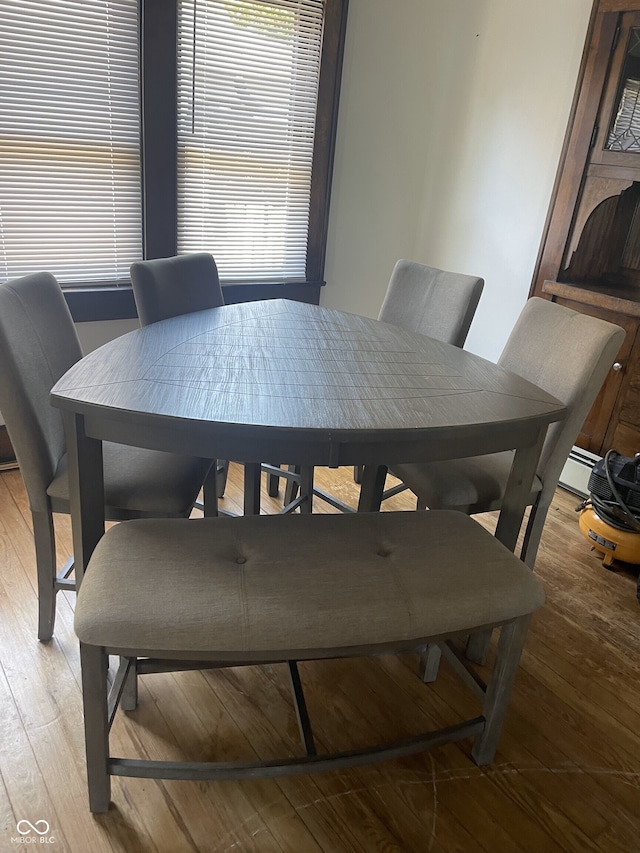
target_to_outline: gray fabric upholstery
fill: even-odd
[[[534,297],[528,300],[506,344],[499,361],[501,366],[531,381],[563,402],[567,408],[566,419],[549,427],[537,472],[540,483],[534,483],[530,500],[541,507],[543,514],[536,522],[541,526],[564,464],[579,431],[624,340],[624,331],[619,327],[546,300]],[[512,454],[498,454],[448,462],[394,465],[392,470],[418,497],[419,504],[435,509],[450,508],[476,512],[499,508],[509,471]],[[538,535],[532,543],[533,550],[527,562],[533,565]]]
[[[575,439],[621,347],[625,334],[621,327],[575,311],[551,301],[535,297],[527,301],[513,329],[498,361],[499,365],[527,379],[562,401],[568,408],[564,421],[550,425],[537,472],[543,481],[557,480]]]
[[[105,514],[111,521],[144,516],[156,517],[189,515],[211,462],[202,459],[104,442],[103,447],[105,504]],[[53,480],[47,490],[56,511],[61,503],[68,502],[69,491],[66,453],[61,460]]]
[[[213,257],[205,252],[138,262],[131,265],[130,272],[134,296],[139,317],[142,327],[171,317],[219,306],[224,304],[217,268]]]
[[[410,642],[447,632],[464,631],[531,613],[543,602],[543,591],[536,579],[511,552],[467,515],[451,512],[336,515],[300,515],[128,522],[108,530],[95,550],[78,594],[74,628],[82,643],[122,649],[221,652],[268,659],[284,649],[302,652]]]
[[[54,277],[50,273],[42,272],[0,285],[0,408],[22,473],[32,511],[47,511],[46,491],[65,452],[65,442],[61,414],[49,404],[50,391],[55,382],[83,355],[75,328],[63,295]]]
[[[68,500],[64,432],[60,410],[50,405],[50,388],[83,355],[73,321],[58,283],[50,273],[39,273],[0,285],[0,407],[20,466],[32,512],[49,512],[49,496],[63,502]],[[210,465],[210,461],[111,444],[105,448],[105,475],[111,516],[130,518],[129,509],[136,514],[143,509],[151,514],[187,514],[196,498]]]
[[[400,258],[396,263],[377,319],[461,348],[464,346],[484,285],[484,279],[442,270]],[[362,465],[354,468],[354,477],[357,483],[362,481]]]
[[[449,507],[470,514],[500,509],[513,458],[512,451],[488,455],[457,460],[448,460],[426,464],[411,464],[394,466],[393,473],[402,479],[417,496],[429,506],[436,508]],[[535,476],[528,503],[533,503],[542,488],[540,478]]]
[[[463,347],[483,289],[484,281],[480,278],[441,270],[410,261],[401,259],[395,265],[379,315],[378,319],[401,327],[407,330],[420,333],[459,347]]]
[[[45,641],[52,637],[55,615],[55,596],[60,583],[56,578],[55,540],[51,512],[69,512],[69,490],[66,469],[66,446],[61,412],[50,404],[50,392],[53,385],[82,355],[75,327],[61,290],[54,277],[47,273],[39,273],[0,285],[0,408],[17,457],[32,512],[38,576],[39,618],[38,637]],[[104,444],[106,516],[115,520],[145,516],[188,515],[210,468],[211,461],[112,444]]]

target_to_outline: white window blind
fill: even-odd
[[[142,257],[138,59],[138,0],[0,0],[0,278],[11,278],[39,270],[49,270],[64,284],[127,281],[131,262]]]
[[[179,5],[178,74],[178,252],[209,251],[215,256],[222,279],[229,281],[305,280],[312,161],[323,24],[323,0],[181,0]]]

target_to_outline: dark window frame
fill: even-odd
[[[143,252],[146,259],[176,255],[177,228],[177,0],[140,0],[141,159],[142,163]],[[330,194],[348,6],[348,0],[325,0],[325,13],[312,172],[309,226],[305,281],[260,283],[251,282],[222,285],[227,303],[282,297],[318,304],[323,281],[328,224]],[[68,288],[63,292],[76,322],[133,318],[137,317],[131,287],[89,286]]]

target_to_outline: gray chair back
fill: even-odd
[[[135,262],[130,269],[133,291],[140,323],[144,326],[172,317],[205,309],[221,306],[224,302],[217,269],[214,258],[209,253],[196,253],[145,261]]]
[[[17,458],[33,512],[47,511],[46,490],[53,478],[59,462],[66,450],[61,412],[50,405],[50,390],[60,377],[83,356],[73,321],[60,287],[53,275],[43,272],[0,284],[0,408]]]
[[[409,331],[420,333],[462,348],[464,344],[484,286],[484,279],[445,271],[407,260],[401,259],[395,265],[378,318],[380,320],[394,324]]]
[[[543,483],[554,489],[576,437],[618,353],[624,339],[624,330],[613,324],[575,311],[545,299],[534,297],[527,301],[510,335],[498,362],[503,367],[534,383],[563,402],[567,408],[566,419],[549,427],[538,468],[538,473]]]

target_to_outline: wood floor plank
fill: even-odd
[[[0,717],[0,767],[2,771],[2,783],[0,787],[0,820],[2,824],[2,840],[21,836],[17,824],[26,819],[33,825],[37,825],[39,821],[46,820],[50,829],[50,834],[62,848],[70,846],[61,827],[60,820],[43,779],[38,760],[16,707],[4,670],[0,668],[0,706],[2,710]]]
[[[391,679],[384,667],[394,666],[390,656],[383,656],[374,661],[369,659],[340,661],[343,676],[335,673],[331,682],[338,686],[357,683],[362,714],[376,722],[371,734],[380,736],[385,732],[392,732],[396,738],[428,729],[458,722],[465,714],[457,713],[444,702],[432,685],[426,686],[419,681],[416,673],[396,666],[396,679]],[[557,849],[553,836],[541,830],[540,824],[514,802],[505,802],[505,797],[499,797],[491,785],[484,785],[481,791],[462,799],[454,814],[473,838],[478,836],[479,825],[473,823],[474,812],[469,813],[466,806],[470,799],[481,805],[485,816],[482,826],[485,832],[491,822],[498,822],[494,814],[504,815],[506,810],[511,815],[504,828],[508,835],[513,828],[517,831],[517,837],[511,836],[512,848],[518,843],[523,850]],[[436,750],[430,755],[416,756],[412,761],[423,776],[429,773],[429,762],[435,762],[437,770],[444,768],[450,769],[450,753],[460,756],[460,749],[454,745]],[[467,755],[462,764],[455,764],[457,776],[475,782],[480,780],[483,773]],[[499,842],[500,833],[491,833],[491,843],[485,848],[491,853]],[[467,716],[478,714],[478,708],[468,708]],[[438,784],[439,773],[433,777],[439,791],[442,786]],[[507,839],[502,840],[508,850]],[[413,701],[406,701],[409,694]]]
[[[433,824],[434,808],[430,787],[424,788],[418,809],[410,810],[388,774],[382,773],[379,764],[370,767],[354,769],[340,774],[349,787],[341,796],[375,816],[393,842],[410,851],[421,851],[435,840],[430,833],[425,834],[424,827]],[[300,670],[311,712],[317,748],[322,752],[374,743],[382,740],[378,732],[373,733],[364,725],[357,709],[350,707],[351,717],[339,716],[336,726],[327,725],[328,702],[323,703],[322,714],[317,714],[317,702],[308,687],[313,687],[313,679],[309,677],[314,669],[331,667],[334,663],[307,662],[300,664]],[[288,686],[282,675],[284,666],[261,667],[261,672],[266,678],[264,691],[260,694],[259,711],[270,718],[276,728],[283,714],[269,697],[274,687],[290,705]],[[300,749],[292,708],[290,708],[288,733],[292,747],[299,755]],[[455,826],[463,850],[481,849],[460,826]],[[376,821],[370,820],[367,831],[373,838],[364,838],[365,846],[372,843],[379,833]],[[245,692],[249,684],[241,679],[242,671],[233,670],[238,677],[237,688]],[[448,832],[447,849],[455,849],[458,845],[453,832]],[[318,787],[323,787],[323,779],[319,776],[313,779]],[[346,735],[343,739],[336,737],[337,730]],[[338,695],[332,688],[331,695],[332,701]],[[359,741],[354,743],[354,729]],[[398,762],[391,762],[388,767],[395,767]],[[356,728],[351,721],[355,718],[358,723]],[[339,711],[334,704],[330,711]],[[328,677],[334,683],[333,676]]]
[[[295,726],[290,708],[279,715],[275,726],[269,718],[269,710],[277,699],[270,690],[260,668],[242,668],[205,674],[229,713],[238,722],[261,760],[284,754],[303,754],[294,732]],[[276,782],[294,811],[302,820],[324,851],[339,850],[348,853],[363,853],[371,847],[359,838],[363,827],[355,823],[355,815],[351,808],[351,785],[347,775],[332,773],[319,775],[284,778]],[[331,791],[328,796],[323,786],[331,776]]]
[[[238,741],[252,756],[253,752],[235,721],[230,718],[200,672],[184,672],[169,677],[158,675],[144,679],[153,710],[161,714],[165,728],[161,731],[149,725],[149,719],[145,720],[145,703],[143,694],[139,709],[127,715],[129,719],[135,719],[141,730],[153,729],[156,750],[146,749],[152,757],[169,759],[216,760],[232,760],[238,757]],[[277,839],[278,832],[272,832],[267,806],[273,799],[267,794],[260,798],[260,788],[256,786],[251,799],[240,782],[204,782],[198,786],[197,796],[205,813],[209,812],[215,819],[215,829],[212,833],[220,842],[224,839],[242,849],[279,852],[283,849]],[[188,782],[164,782],[167,791],[177,797],[182,794],[190,798],[194,795]],[[313,839],[306,838],[305,842],[308,849],[313,850]],[[205,839],[196,839],[201,845]]]

